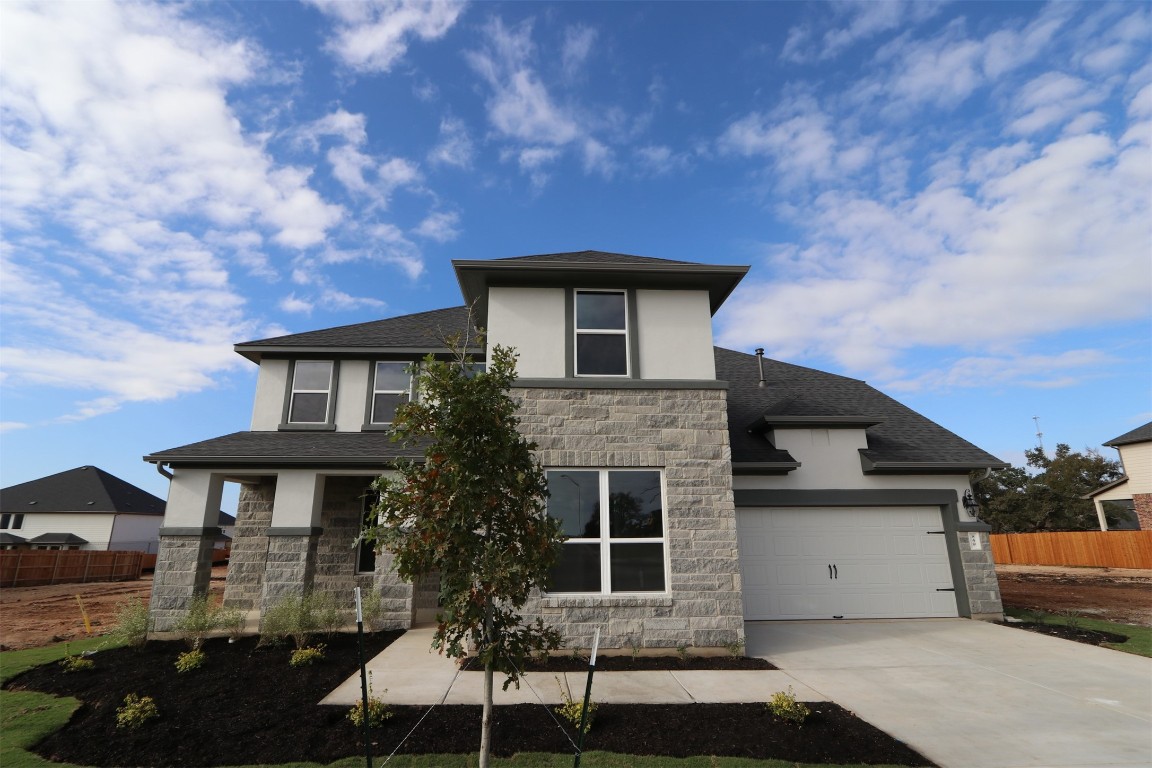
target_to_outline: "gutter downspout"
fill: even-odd
[[[161,462],[157,462],[156,467],[157,471],[163,476],[169,480],[174,479],[174,474],[164,468],[164,464]]]

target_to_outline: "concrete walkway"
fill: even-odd
[[[792,686],[798,699],[804,701],[817,701],[825,698],[782,671],[724,672],[683,670],[667,672],[596,672],[592,700],[604,703],[679,703],[712,702],[721,703],[764,702],[776,692]],[[433,629],[420,628],[409,631],[368,663],[374,695],[388,703],[422,705],[439,704],[482,704],[483,674],[478,671],[458,672],[454,662],[430,650]],[[572,698],[582,698],[585,688],[587,673],[545,673],[524,674],[519,690],[511,685],[507,691],[499,690],[503,680],[498,676],[494,694],[494,704],[540,703],[561,704],[561,684]],[[322,704],[353,705],[361,699],[360,675],[353,675],[323,700]]]
[[[906,743],[945,768],[1147,768],[1152,765],[1152,660],[1011,628],[960,619],[848,622],[759,622],[746,624],[748,654],[767,658],[800,682]]]

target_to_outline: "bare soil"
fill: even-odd
[[[149,642],[143,649],[119,648],[95,654],[93,670],[67,673],[58,663],[39,667],[15,678],[8,687],[76,697],[84,703],[66,726],[34,747],[46,759],[96,766],[209,766],[307,761],[323,763],[363,754],[362,732],[347,719],[348,708],[315,704],[357,669],[356,635],[338,635],[319,640],[327,645],[325,661],[309,667],[289,667],[290,648],[257,648],[253,637],[234,643],[214,639],[204,645],[208,660],[203,668],[180,675],[173,665],[186,646],[179,642]],[[811,763],[933,765],[912,749],[831,702],[815,702],[802,728],[773,717],[762,704],[601,705],[584,745],[586,749],[645,755],[726,755]],[[373,756],[382,757],[398,747],[401,753],[475,753],[479,745],[480,706],[439,706],[418,726],[429,707],[393,707],[393,717],[371,735]],[[496,707],[493,731],[494,754],[505,756],[523,752],[573,753],[573,728],[558,725],[549,709],[537,704]],[[116,727],[116,711],[128,693],[153,697],[160,716],[135,731]],[[366,656],[376,655],[400,633],[390,632],[368,637]]]
[[[1142,626],[1152,626],[1152,570],[1010,565],[997,565],[996,570],[1005,607],[1038,610],[1054,613],[1070,612],[1087,617]]]

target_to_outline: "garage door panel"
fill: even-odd
[[[942,526],[939,510],[931,508],[805,508],[797,509],[740,509],[736,515],[744,589],[746,619],[867,618],[957,616],[957,610],[945,538],[938,533]]]

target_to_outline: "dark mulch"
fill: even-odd
[[[84,703],[68,725],[38,745],[36,751],[48,759],[94,766],[206,766],[303,761],[327,762],[364,753],[361,732],[346,719],[347,707],[322,707],[316,703],[358,668],[354,634],[327,638],[327,661],[309,668],[290,668],[290,648],[256,648],[253,640],[208,642],[208,665],[190,673],[176,674],[174,660],[185,649],[182,644],[154,642],[141,649],[116,649],[97,654],[93,671],[66,673],[56,663],[33,669],[10,682],[9,687],[77,697]],[[915,766],[933,765],[916,752],[832,703],[813,703],[811,718],[800,728],[775,720],[761,704],[601,705],[584,748],[632,754],[745,756],[817,763],[884,763]],[[494,727],[494,752],[500,756],[523,752],[573,752],[570,742],[541,705],[497,706]],[[475,753],[479,743],[480,709],[477,705],[437,707],[401,748],[406,753]],[[428,707],[394,707],[395,716],[373,734],[373,754],[386,755],[414,727]],[[115,711],[129,692],[154,697],[161,716],[135,732],[115,728]],[[374,655],[394,640],[398,633],[382,633],[368,638],[367,654]],[[387,688],[387,680],[374,680],[379,689]]]
[[[1027,622],[1020,623],[1014,622],[1004,622],[1005,625],[1078,642],[1097,646],[1107,643],[1122,643],[1127,641],[1127,636],[1111,632],[1061,625]]]

